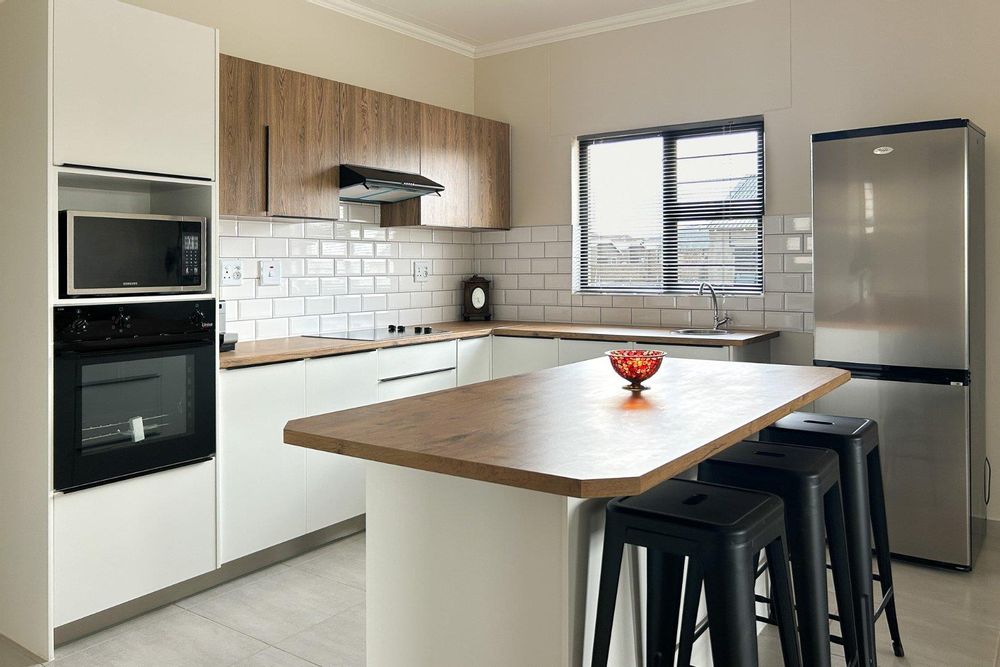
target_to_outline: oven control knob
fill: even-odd
[[[189,318],[192,325],[199,328],[204,328],[207,323],[206,317],[199,307],[196,307],[194,311]]]
[[[119,312],[112,316],[111,321],[113,327],[121,332],[131,328],[131,322],[132,316],[124,312],[123,307]]]
[[[78,335],[84,334],[88,330],[89,324],[87,320],[83,316],[78,314],[76,318],[70,323],[68,329],[71,334]]]

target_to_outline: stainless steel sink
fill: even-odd
[[[687,328],[689,329],[683,329],[675,330],[672,332],[676,334],[687,335],[707,336],[724,335],[730,333],[727,330],[713,329]]]

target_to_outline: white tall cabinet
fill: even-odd
[[[215,131],[217,78],[216,59],[216,30],[120,2],[85,0],[56,0],[54,4],[53,75],[53,162],[58,165],[79,165],[210,179],[215,178]]]
[[[112,0],[5,0],[0,3],[0,156],[0,300],[13,316],[0,318],[0,365],[9,372],[0,387],[0,421],[5,428],[0,455],[0,633],[46,660],[53,656],[53,626],[94,608],[121,603],[162,587],[178,577],[187,578],[215,565],[215,465],[191,466],[92,489],[57,495],[52,486],[52,307],[58,304],[58,210],[87,201],[92,210],[117,210],[115,202],[133,212],[198,215],[215,220],[217,31]],[[101,560],[100,545],[111,551],[158,520],[161,534],[148,545],[194,542],[187,555],[153,573],[157,561],[142,562],[148,554],[126,548]],[[197,520],[181,522],[172,513],[182,509],[200,513]],[[115,527],[113,534],[85,530],[89,526]],[[150,493],[135,491],[139,484],[149,485]],[[129,500],[142,497],[145,506]]]

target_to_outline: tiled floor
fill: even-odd
[[[129,622],[57,648],[56,667],[165,667],[226,666],[267,667],[349,666],[364,664],[364,535],[340,541],[281,564],[215,588]],[[896,562],[894,566],[906,658],[893,657],[884,622],[879,623],[879,660],[882,667],[1000,667],[1000,533],[989,539],[973,574],[940,571]],[[765,667],[782,665],[775,632],[768,629],[761,638],[761,664]],[[0,643],[0,667],[25,667],[33,663],[7,645]]]

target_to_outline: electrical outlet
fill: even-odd
[[[414,282],[428,282],[431,270],[431,262],[427,260],[414,260],[413,265],[413,276]]]
[[[221,260],[221,284],[224,286],[241,286],[243,275],[242,260]]]
[[[261,260],[259,263],[259,284],[262,286],[276,286],[280,285],[281,277],[281,266],[279,262],[272,260]]]

